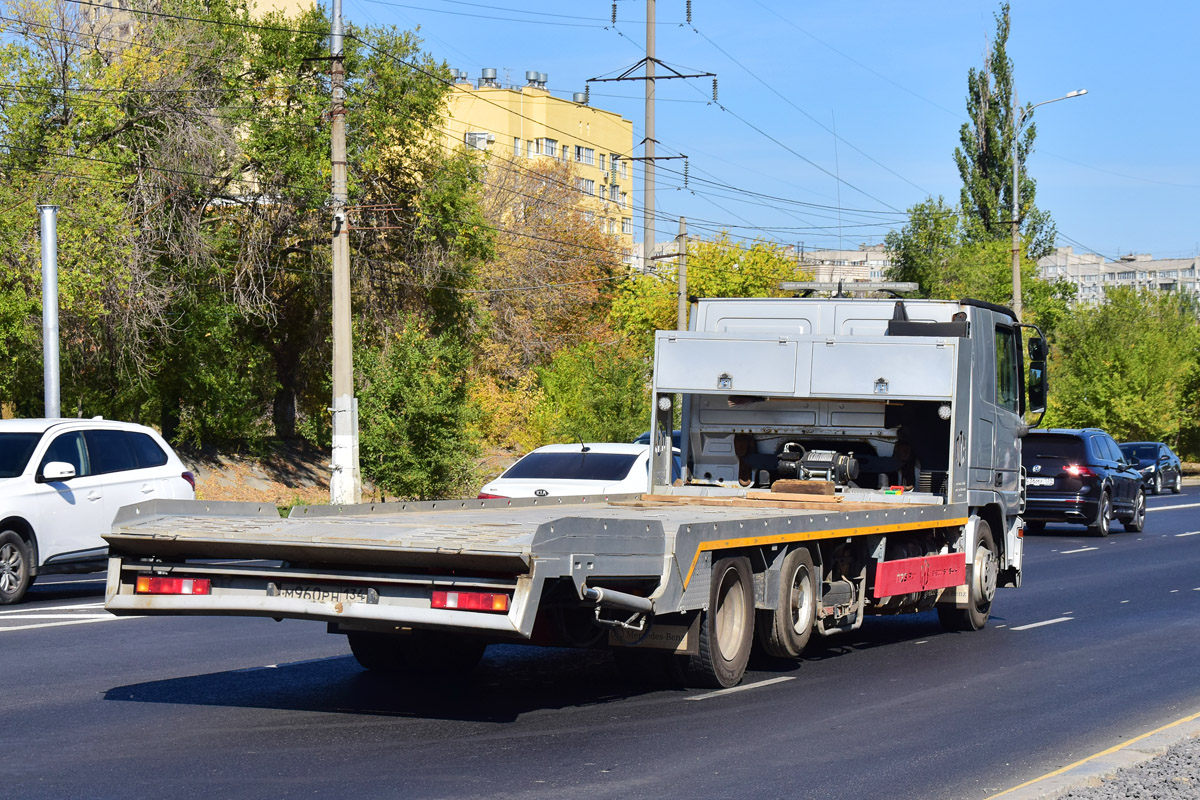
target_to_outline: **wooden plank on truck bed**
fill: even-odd
[[[747,499],[777,501],[796,504],[825,503],[843,503],[843,497],[835,495],[800,494],[772,491],[768,492],[756,491],[746,492]]]
[[[831,496],[835,495],[835,484],[830,481],[817,480],[781,479],[774,482],[770,488],[772,493],[784,493],[800,495],[808,495]]]

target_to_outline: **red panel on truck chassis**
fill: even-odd
[[[965,584],[965,553],[948,554],[878,562],[875,576],[874,595],[877,599],[889,596],[957,586]]]

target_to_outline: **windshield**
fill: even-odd
[[[638,454],[579,452],[535,452],[524,457],[503,474],[504,479],[547,479],[617,481],[624,480],[638,458]]]
[[[17,432],[15,433],[0,433],[0,478],[8,478],[15,477],[23,473],[31,455],[41,437],[41,432]]]
[[[1068,435],[1048,435],[1040,434],[1028,436],[1022,447],[1023,460],[1027,465],[1042,459],[1056,458],[1076,462],[1083,462],[1087,460],[1082,440],[1076,436]]]
[[[1121,450],[1127,457],[1131,456],[1140,461],[1150,461],[1157,458],[1158,448],[1156,444],[1128,444],[1119,446]]]

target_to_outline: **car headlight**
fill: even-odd
[[[1147,476],[1153,474],[1154,470],[1154,466],[1149,466],[1141,469],[1140,472],[1143,476]]]

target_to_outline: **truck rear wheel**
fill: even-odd
[[[816,609],[816,588],[812,556],[808,548],[798,547],[789,552],[784,558],[780,569],[780,578],[775,610],[759,610],[756,629],[757,641],[762,651],[770,656],[778,658],[795,658],[801,654],[811,635]]]
[[[368,670],[429,677],[465,675],[474,669],[484,654],[486,643],[480,640],[433,631],[415,631],[407,635],[397,635],[366,632],[349,632],[347,636],[352,653],[359,664]]]
[[[945,629],[953,631],[969,631],[982,629],[986,624],[996,589],[999,565],[993,536],[987,521],[979,520],[977,541],[972,563],[971,578],[968,583],[968,606],[964,608],[938,605],[937,609],[939,620]]]
[[[753,588],[753,576],[749,559],[744,557],[722,558],[713,566],[708,609],[702,613],[698,643],[698,654],[689,657],[688,670],[688,683],[714,688],[730,688],[741,681],[749,659],[752,644],[755,614]]]

